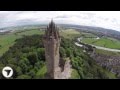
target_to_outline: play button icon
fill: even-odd
[[[9,78],[12,77],[13,73],[13,69],[11,67],[7,66],[3,68],[2,73],[5,78]]]

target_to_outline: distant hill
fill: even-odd
[[[96,35],[97,34],[99,36],[106,36],[115,38],[120,40],[120,32],[115,30],[109,29],[107,29],[99,27],[86,26],[78,25],[64,24],[58,24],[59,27],[67,28],[71,28],[81,31],[92,33]],[[34,29],[45,28],[46,26],[46,24],[37,24],[33,25],[26,25],[18,26],[10,27],[2,28],[0,29],[0,33],[4,32],[5,30],[5,32],[11,30],[19,30]]]
[[[84,26],[80,25],[70,25],[64,24],[60,24],[60,26],[67,28],[72,28],[77,30],[91,33],[96,34],[100,36],[106,36],[115,38],[120,40],[120,32],[115,30],[102,28],[100,27]]]
[[[8,27],[2,28],[1,27],[0,32],[4,32],[14,30],[20,30],[33,29],[45,28],[46,25],[45,25],[39,24],[41,25],[28,25],[16,26]]]

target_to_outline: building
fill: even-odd
[[[63,71],[62,73],[62,68],[60,66],[60,60],[59,49],[61,40],[58,29],[54,22],[52,20],[47,27],[47,30],[46,28],[45,33],[43,37],[43,41],[45,49],[45,56],[47,69],[47,73],[46,77],[52,79],[63,79],[61,78],[65,79],[64,78],[66,79],[69,75],[66,74],[65,76],[65,72],[66,73],[71,70],[67,70],[67,69],[66,67],[70,68],[71,65],[69,65],[69,61],[70,63],[69,59],[65,64],[67,64],[63,66],[65,67]],[[66,70],[68,71],[66,72],[66,71]],[[64,73],[64,76],[63,75]]]

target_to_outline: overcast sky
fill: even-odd
[[[28,24],[40,24],[44,23],[44,24],[49,22],[52,18],[56,23],[65,24],[74,24],[81,25],[94,26],[101,27],[105,28],[112,29],[119,31],[120,31],[120,11],[0,11],[0,28],[3,27],[12,26]]]

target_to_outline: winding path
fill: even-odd
[[[115,49],[107,48],[103,47],[90,44],[87,45],[90,45],[98,49],[109,51],[116,52],[120,52],[120,50],[119,49]],[[84,46],[83,45],[78,43],[79,42],[75,42],[75,46],[76,45],[80,47]],[[82,38],[78,38],[76,39],[80,42]],[[85,42],[85,44],[86,44],[86,43]]]

